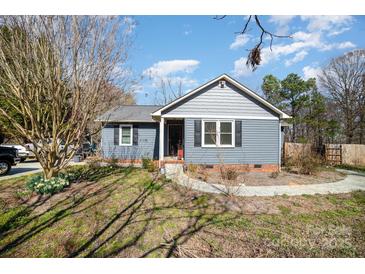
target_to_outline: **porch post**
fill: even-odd
[[[159,167],[162,168],[162,163],[164,159],[164,122],[165,120],[162,116],[160,120],[159,138]]]

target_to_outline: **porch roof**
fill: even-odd
[[[152,119],[151,112],[153,112],[162,106],[154,105],[121,105],[110,110],[98,117],[95,121],[104,122],[157,122]]]

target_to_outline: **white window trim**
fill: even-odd
[[[133,144],[133,125],[129,124],[122,124],[120,125],[119,134],[119,145],[122,146],[132,146]],[[131,134],[130,143],[126,144],[122,144],[122,127],[130,127],[131,131],[130,130]]]
[[[206,148],[213,147],[219,147],[228,148],[235,147],[235,120],[217,119],[209,119],[205,120],[206,119],[202,120],[202,127],[201,131],[202,133],[202,137],[201,141],[202,143],[202,147],[208,147]],[[220,124],[223,122],[231,122],[232,134],[232,143],[229,145],[221,145],[220,142],[220,134],[221,136],[220,128]],[[215,122],[216,124],[216,135],[217,137],[216,144],[213,145],[205,144],[205,122]]]

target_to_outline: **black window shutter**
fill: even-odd
[[[133,125],[133,145],[138,145],[138,130],[139,126],[137,125]]]
[[[242,147],[242,121],[240,120],[236,120],[235,123],[235,147]]]
[[[201,145],[201,120],[194,120],[194,147],[200,147]]]
[[[119,145],[119,129],[120,131],[119,125],[114,125],[114,145],[117,146]]]

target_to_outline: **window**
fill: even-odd
[[[203,127],[202,142],[203,147],[234,147],[234,121],[230,120],[203,120],[202,127]]]
[[[217,136],[217,131],[216,122],[214,122],[206,121],[204,124],[204,144],[207,145],[214,145],[216,144]]]
[[[130,146],[132,145],[132,141],[133,131],[132,125],[120,125],[120,145],[123,146]]]

